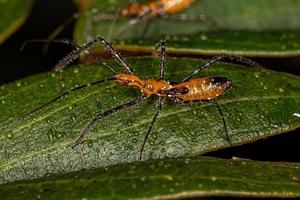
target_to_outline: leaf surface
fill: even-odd
[[[1,199],[7,199],[11,200],[18,199],[61,199],[155,199],[180,199],[194,197],[221,196],[256,197],[300,197],[300,164],[276,163],[270,163],[241,160],[224,160],[213,158],[187,158],[185,159],[167,159],[163,161],[158,160],[127,164],[121,164],[105,168],[89,170],[31,181],[20,181],[10,184],[0,186],[0,191]]]
[[[62,72],[55,73],[51,72],[30,77],[8,85],[1,86],[0,93],[0,183],[10,182],[15,180],[37,178],[49,174],[62,174],[83,169],[108,166],[123,163],[138,161],[140,148],[155,111],[155,98],[151,98],[134,107],[113,114],[96,123],[84,144],[72,148],[75,140],[93,116],[115,106],[136,98],[141,92],[110,82],[105,82],[101,84],[88,87],[71,93],[29,115],[34,110],[74,87],[112,76],[111,72],[100,65],[88,65],[90,66],[70,67]],[[198,76],[226,76],[232,81],[232,89],[218,100],[227,125],[230,141],[226,139],[222,119],[214,103],[194,103],[178,104],[170,102],[165,103],[148,139],[143,153],[142,160],[198,155],[218,149],[241,144],[289,131],[300,127],[300,78],[279,72],[266,71],[234,65],[217,64],[205,70]],[[166,67],[166,80],[179,81],[203,62],[199,60],[189,59],[177,59],[169,58]],[[159,59],[153,58],[137,58],[129,60],[129,64],[143,77],[158,76],[159,70]]]
[[[198,16],[202,14],[206,15],[209,20],[213,22],[202,22],[198,20],[189,20],[185,21],[175,20],[171,18],[163,19],[158,17],[151,20],[146,33],[144,31],[147,24],[144,20],[137,25],[131,27],[121,35],[123,28],[128,26],[129,21],[135,19],[121,17],[117,20],[112,32],[112,34],[108,34],[112,24],[117,8],[127,7],[124,1],[95,1],[88,11],[80,17],[75,28],[74,37],[77,43],[81,44],[99,35],[115,39],[116,48],[126,52],[137,53],[153,53],[153,44],[163,38],[167,39],[169,48],[168,49],[169,53],[183,55],[214,55],[222,53],[233,53],[238,55],[262,57],[291,57],[300,55],[300,36],[299,38],[300,17],[299,13],[300,7],[300,0],[287,1],[283,4],[281,0],[244,0],[246,1],[232,0],[225,1],[219,0],[203,0],[199,1],[179,15]]]

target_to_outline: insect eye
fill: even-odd
[[[124,80],[123,83],[125,84],[129,84],[131,82],[128,80]]]
[[[189,91],[189,89],[185,87],[181,89],[183,90],[180,91],[181,94],[187,94]]]

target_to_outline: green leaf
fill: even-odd
[[[151,161],[128,164],[121,164],[110,167],[83,171],[59,176],[46,178],[38,180],[22,181],[0,186],[0,191],[1,199],[7,199],[11,200],[18,199],[76,199],[162,199],[181,199],[191,197],[224,196],[253,197],[300,197],[300,164],[258,162],[243,160],[226,160],[202,157],[204,158],[182,159],[169,159],[162,161]]]
[[[300,38],[299,36],[300,32],[290,32],[288,33],[282,32],[216,32],[206,33],[190,36],[169,36],[165,38],[167,41],[167,51],[169,55],[208,55],[231,54],[243,56],[254,57],[287,57],[300,56]],[[132,40],[114,41],[114,48],[123,52],[135,55],[146,54],[151,54],[154,50],[153,45],[160,40],[157,39],[137,40],[131,39]],[[97,48],[93,50],[100,53],[104,53],[102,48]]]
[[[220,0],[200,0],[191,7],[181,14],[198,16],[203,13],[216,25],[212,27],[210,22],[188,21],[182,21],[167,19],[156,18],[151,21],[146,35],[142,33],[146,25],[145,21],[131,28],[121,36],[119,31],[124,29],[132,18],[119,18],[113,30],[112,38],[118,39],[115,42],[117,49],[133,53],[153,53],[153,43],[158,42],[162,38],[166,38],[168,42],[168,49],[169,53],[183,55],[187,54],[206,55],[214,55],[222,53],[233,53],[238,55],[262,57],[288,57],[300,55],[300,17],[299,13],[300,7],[300,0],[287,1],[283,4],[281,0],[230,0],[226,1]],[[110,11],[112,6],[117,7],[125,7],[124,1],[117,0],[115,1],[94,1],[92,8],[80,17],[75,28],[74,37],[77,43],[81,44],[90,39],[99,35],[103,36],[107,36],[112,23],[112,19],[94,21],[94,19],[108,15],[114,16],[117,11]],[[144,39],[141,39],[142,34]]]
[[[0,20],[1,18],[0,27],[0,45],[4,41],[20,27],[24,22],[29,14],[30,11],[34,0],[27,0],[23,1],[17,0],[0,0]]]
[[[47,174],[60,174],[85,169],[137,161],[141,145],[155,111],[154,98],[150,98],[139,105],[111,115],[96,123],[84,144],[71,148],[82,130],[95,114],[99,113],[137,97],[140,92],[111,82],[107,82],[85,88],[70,94],[46,106],[29,116],[32,111],[73,87],[112,76],[111,72],[100,65],[88,65],[90,66],[71,67],[63,72],[55,73],[51,72],[30,77],[8,85],[3,85],[0,90],[0,183],[10,182],[16,180],[41,177]],[[292,130],[300,127],[300,81],[299,77],[277,72],[256,70],[252,68],[226,64],[219,64],[208,68],[200,76],[226,76],[232,81],[232,89],[227,93],[219,98],[219,104],[224,115],[232,145],[238,145]],[[221,117],[214,103],[194,103],[178,104],[170,102],[166,102],[148,139],[143,153],[142,160],[197,155],[210,151],[231,146],[226,138]],[[166,80],[179,81],[203,62],[199,60],[189,59],[175,59],[169,58],[166,67]],[[158,76],[159,70],[159,59],[147,58],[135,58],[128,63],[143,77]]]

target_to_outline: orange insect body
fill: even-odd
[[[116,78],[115,82],[119,84],[128,86],[129,87],[133,87],[138,89],[148,96],[154,95],[163,96],[167,96],[164,94],[160,95],[160,91],[172,89],[174,87],[167,82],[168,81],[162,80],[157,80],[153,78],[143,79],[142,79],[135,75],[127,74],[118,74],[114,76]]]
[[[181,101],[185,102],[192,101],[207,101],[216,99],[219,96],[225,93],[231,86],[231,82],[228,78],[224,77],[202,77],[200,78],[192,79],[188,81],[180,83],[175,85],[176,88],[179,89],[187,88],[188,92],[186,94],[182,94],[178,97]]]
[[[121,14],[126,17],[129,16],[137,16],[142,17],[149,13],[150,15],[155,17],[162,14],[173,14],[178,13],[186,9],[192,5],[197,0],[151,0],[144,4],[137,3],[133,3],[128,6],[127,7],[122,9]]]
[[[250,60],[242,57],[236,57],[228,55],[223,55],[217,56],[211,59],[204,64],[197,67],[194,71],[183,78],[181,82],[175,83],[165,80],[165,72],[164,74],[166,51],[166,44],[164,40],[159,41],[160,51],[160,74],[159,79],[151,78],[141,78],[134,72],[117,51],[102,37],[98,37],[83,46],[82,47],[69,41],[61,40],[57,41],[59,42],[72,45],[73,47],[77,47],[78,51],[73,51],[60,61],[58,66],[62,68],[71,62],[80,55],[81,52],[85,52],[91,55],[99,63],[101,63],[115,73],[115,75],[106,79],[95,81],[91,83],[75,87],[50,101],[38,108],[36,111],[65,96],[71,92],[93,85],[99,84],[108,81],[113,81],[121,85],[138,89],[143,93],[137,98],[136,98],[107,110],[96,115],[81,132],[78,138],[75,142],[74,146],[81,144],[84,137],[88,134],[90,130],[97,121],[107,116],[127,108],[137,105],[144,99],[151,96],[158,96],[157,108],[150,125],[145,135],[142,145],[141,144],[139,159],[141,160],[143,151],[148,137],[157,118],[162,109],[163,102],[169,99],[170,100],[176,102],[207,101],[213,101],[216,105],[216,107],[222,120],[227,141],[231,144],[224,115],[219,104],[215,101],[217,97],[223,94],[231,88],[231,81],[225,77],[208,77],[192,78],[206,68],[216,62],[225,59],[234,60],[252,66],[257,67],[261,66]],[[112,56],[117,60],[119,64],[123,66],[125,73],[119,73],[114,67],[107,63],[101,58],[89,51],[93,44],[98,41],[99,41]],[[172,1],[175,10],[178,9],[174,5],[182,3],[183,1],[177,0],[179,1]],[[158,1],[166,3],[171,1],[164,0],[166,1]],[[184,1],[186,2],[192,2],[194,1]]]
[[[155,95],[163,97],[169,97],[174,100],[183,102],[196,101],[206,101],[213,100],[227,91],[231,86],[230,80],[225,77],[205,77],[193,79],[180,83],[176,84],[172,84],[164,80],[157,80],[153,78],[142,79],[135,75],[127,74],[118,74],[114,76],[116,83],[139,89],[143,93],[148,96]]]

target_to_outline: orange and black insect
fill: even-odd
[[[121,15],[125,17],[138,17],[143,18],[147,16],[155,17],[159,15],[174,14],[181,12],[186,9],[190,7],[192,4],[196,2],[196,0],[149,0],[148,2],[144,3],[132,3],[121,9]]]
[[[120,11],[122,17],[134,17],[135,19],[130,21],[127,27],[126,27],[122,30],[121,30],[117,36],[120,36],[130,28],[128,27],[135,25],[143,20],[147,20],[148,24],[147,22],[144,32],[143,30],[143,35],[146,34],[147,29],[150,24],[149,23],[151,19],[160,16],[164,16],[173,15],[181,12],[188,8],[194,3],[197,1],[195,0],[150,0],[145,3],[131,3],[125,7],[121,8],[121,13]]]
[[[97,9],[92,9],[93,15],[87,19],[87,24],[86,29],[88,34],[92,33],[92,23],[96,21],[108,20],[112,21],[112,22],[107,34],[109,38],[113,31],[114,26],[116,21],[119,16],[124,17],[130,17],[134,18],[130,20],[125,28],[121,30],[117,33],[115,38],[118,38],[124,34],[130,27],[135,25],[139,23],[144,20],[148,21],[149,20],[158,16],[166,18],[168,16],[180,13],[193,5],[198,0],[149,0],[144,3],[137,2],[128,4],[123,7],[119,8],[113,16],[109,13],[105,13],[101,12],[99,15],[94,12],[98,12]],[[66,21],[54,30],[49,37],[49,39],[53,39],[68,25],[76,19],[80,17],[81,13],[75,13]],[[202,21],[206,21],[206,15],[202,15],[199,17],[193,16],[191,20],[199,19]],[[184,19],[189,20],[187,16],[182,17],[178,17],[175,19]],[[147,23],[146,29],[150,24]],[[43,49],[46,50],[47,46]],[[93,38],[89,35],[87,36]],[[146,32],[146,30],[143,31]]]
[[[150,0],[143,3],[136,1],[138,2],[131,3],[125,6],[118,9],[116,14],[112,17],[107,14],[103,13],[94,16],[87,21],[88,28],[92,28],[91,22],[106,19],[113,20],[107,34],[109,39],[112,34],[114,26],[119,16],[123,17],[127,17],[131,18],[126,26],[119,30],[115,36],[115,38],[119,38],[123,36],[130,28],[136,25],[141,22],[146,21],[146,24],[142,33],[140,34],[143,38],[149,28],[150,24],[151,26],[152,19],[160,17],[160,18],[174,20],[183,21],[193,21],[198,20],[208,22],[208,25],[213,27],[214,29],[217,27],[215,22],[203,14],[199,16],[191,15],[179,15],[184,11],[190,7],[198,1],[196,0]],[[92,33],[92,30],[87,31]]]
[[[96,122],[104,117],[130,107],[137,105],[145,99],[151,96],[158,96],[157,109],[150,125],[146,133],[142,144],[141,145],[139,158],[141,159],[145,144],[153,126],[154,126],[157,118],[162,109],[163,103],[164,101],[169,100],[176,102],[188,103],[197,101],[214,102],[221,118],[223,123],[227,141],[230,143],[230,139],[227,128],[226,121],[219,105],[216,100],[220,96],[226,93],[231,88],[232,82],[226,77],[208,77],[192,78],[200,72],[217,61],[227,59],[256,67],[259,65],[254,62],[246,58],[227,55],[222,55],[214,57],[191,73],[186,76],[182,81],[176,83],[165,80],[164,76],[166,51],[166,44],[164,40],[161,40],[159,44],[160,50],[160,75],[158,79],[152,77],[148,78],[142,78],[137,75],[125,61],[119,53],[102,37],[98,37],[81,47],[71,41],[63,40],[57,40],[53,42],[60,42],[73,45],[78,49],[72,52],[59,62],[55,69],[61,69],[67,66],[71,62],[77,58],[82,51],[90,55],[95,59],[97,63],[101,63],[116,74],[112,77],[77,87],[76,87],[61,95],[39,108],[39,109],[57,100],[73,91],[75,91],[91,85],[102,83],[106,81],[114,81],[115,83],[129,87],[135,88],[141,91],[141,95],[135,99],[102,112],[93,117],[86,127],[84,128],[76,141],[74,146],[80,144]],[[119,64],[123,66],[125,73],[118,73],[111,64],[106,63],[103,59],[92,53],[89,49],[96,42],[100,42],[111,55],[116,59]]]

